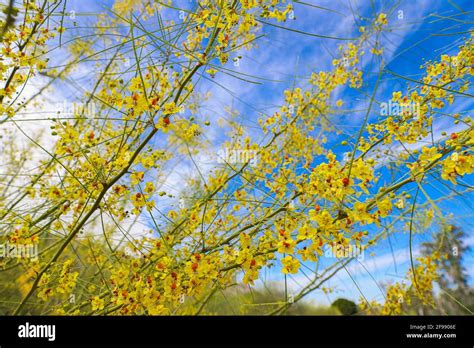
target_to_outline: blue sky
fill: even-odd
[[[303,85],[312,72],[331,69],[331,61],[338,53],[338,45],[347,42],[314,36],[321,35],[340,38],[353,38],[357,36],[359,25],[368,25],[374,14],[382,12],[389,13],[389,30],[380,37],[385,48],[383,55],[387,70],[416,80],[422,77],[423,71],[420,66],[429,60],[435,60],[442,54],[455,54],[459,45],[472,29],[474,4],[471,0],[431,1],[321,1],[307,0],[306,3],[326,8],[325,10],[294,2],[295,19],[279,25],[315,35],[306,35],[265,25],[262,32],[266,35],[258,41],[258,48],[250,51],[241,51],[235,54],[242,57],[237,67],[230,62],[227,67],[237,72],[259,77],[258,84],[251,84],[223,74],[218,74],[215,80],[201,80],[198,89],[202,92],[211,92],[213,97],[206,105],[204,118],[216,124],[218,119],[225,115],[224,107],[229,104],[238,111],[240,120],[253,134],[258,135],[256,120],[261,112],[269,114],[279,108],[283,101],[282,92],[295,84]],[[358,299],[360,295],[359,287],[367,299],[383,299],[379,284],[403,279],[410,264],[408,249],[408,235],[403,232],[393,235],[366,253],[361,267],[356,261],[327,284],[337,290],[327,297],[317,290],[311,297],[314,301],[325,303],[338,297]],[[329,139],[329,144],[336,144],[345,138],[354,136],[362,123],[368,104],[367,94],[371,94],[378,68],[367,54],[362,60],[367,83],[359,90],[343,89],[337,91],[337,99],[344,99],[343,111],[333,116],[333,122],[341,132],[340,136]],[[471,194],[461,199],[457,197],[440,205],[444,214],[453,213],[452,222],[462,227],[467,235],[466,243],[474,245]],[[68,0],[67,9],[76,11],[79,25],[94,22],[94,14],[112,6],[110,1]],[[375,99],[381,102],[388,101],[393,91],[405,91],[410,84],[387,71],[382,75],[381,84]],[[210,143],[209,153],[196,158],[197,163],[205,172],[209,167],[209,154],[216,151],[224,138],[223,131],[210,126],[205,135]],[[178,194],[180,189],[179,180],[186,175],[196,175],[191,164],[184,159],[174,170],[165,186],[170,191]],[[435,199],[445,194],[448,189],[433,179],[426,187],[427,194]],[[466,98],[456,101],[457,109],[447,109],[448,112],[459,112],[472,113],[473,100]],[[421,242],[430,240],[436,226],[414,236],[413,247],[416,252]],[[434,125],[435,137],[440,139],[442,130],[448,133],[459,130],[461,126],[449,129],[441,117]],[[295,291],[305,283],[305,277],[299,275],[288,280],[291,291]],[[465,255],[464,263],[472,283],[474,252]],[[276,270],[267,273],[268,278],[281,283],[283,276]],[[92,75],[85,75],[80,72],[76,76],[77,82],[88,84]],[[76,35],[83,29],[73,29],[68,21],[68,35]],[[65,99],[73,98],[77,91],[63,90]],[[191,6],[192,2],[182,0],[174,2],[179,6]],[[375,121],[378,117],[376,108],[370,115],[369,121]],[[463,179],[469,186],[474,184],[471,176]],[[405,191],[412,192],[417,186],[408,186]],[[336,147],[337,155],[343,157],[343,152]],[[85,65],[83,69],[93,69],[92,65]],[[426,198],[420,197],[418,202],[423,203]],[[170,200],[162,204],[176,204]]]

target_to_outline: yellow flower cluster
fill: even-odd
[[[433,296],[434,282],[439,278],[438,271],[437,261],[446,256],[440,254],[436,251],[433,255],[417,258],[418,263],[415,268],[408,271],[407,275],[410,282],[410,287],[403,283],[396,283],[387,287],[384,304],[380,304],[375,301],[368,302],[364,299],[360,299],[360,307],[362,311],[368,314],[379,315],[397,315],[404,314],[406,310],[415,298],[424,305],[434,306],[434,300]]]

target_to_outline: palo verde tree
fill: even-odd
[[[257,51],[266,28],[280,29],[293,17],[294,3],[282,0],[202,0],[189,2],[165,0],[118,0],[85,26],[64,1],[26,0],[5,7],[1,36],[0,71],[3,84],[0,89],[2,141],[0,188],[0,240],[10,252],[24,245],[36,245],[38,252],[34,257],[5,257],[1,259],[0,286],[3,314],[128,315],[203,314],[214,296],[235,285],[255,286],[269,268],[287,277],[310,271],[306,284],[290,297],[285,287],[285,301],[269,307],[265,314],[283,314],[292,305],[325,285],[355,257],[334,258],[328,266],[319,267],[325,248],[356,246],[364,251],[391,235],[406,232],[410,237],[444,216],[437,204],[452,197],[448,194],[434,200],[427,189],[433,179],[467,195],[473,187],[465,182],[474,169],[472,121],[465,112],[450,113],[470,97],[470,81],[474,72],[474,45],[469,32],[456,42],[456,49],[422,65],[422,78],[406,77],[407,89],[391,91],[390,102],[402,106],[398,111],[382,112],[376,97],[383,78],[389,74],[383,56],[383,35],[390,30],[389,11],[376,13],[351,38],[319,37],[341,42],[329,69],[314,67],[312,73],[278,95],[278,108],[253,113],[254,128],[241,124],[238,111],[228,105],[222,142],[217,150],[206,137],[217,125],[208,119],[207,103],[217,97],[198,89],[205,81],[218,84],[219,76],[230,76],[250,84],[253,77],[234,71],[232,65],[245,50]],[[433,285],[438,278],[438,260],[446,256],[437,249],[427,256],[412,258],[406,281],[388,286],[383,304],[362,299],[362,310],[386,314],[399,314],[412,297],[434,306]],[[49,113],[41,119],[48,123],[42,134],[25,128],[20,115],[45,104],[65,86],[74,86],[77,100],[71,114]],[[363,91],[369,104],[355,131],[334,143],[340,135],[333,118],[347,101],[338,98],[340,90]],[[185,162],[193,175],[180,178],[178,192],[169,190],[171,169]],[[459,125],[458,131],[434,138],[433,122],[441,117],[448,125]],[[203,154],[217,160],[202,169],[194,159]],[[136,223],[145,221],[144,233],[136,233]],[[317,11],[326,9],[299,4]],[[26,145],[19,145],[18,137],[23,137]]]

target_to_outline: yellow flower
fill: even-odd
[[[419,159],[422,164],[422,165],[426,165],[442,157],[442,154],[438,152],[437,148],[435,147],[423,147],[422,149],[422,153],[419,157]]]
[[[388,24],[387,15],[384,13],[380,13],[377,18],[376,21],[376,23],[380,25],[380,26]]]
[[[296,245],[296,241],[291,238],[285,238],[281,240],[280,240],[277,246],[278,246],[278,252],[281,253],[293,253],[294,249]]]
[[[132,185],[136,185],[141,181],[143,180],[144,176],[144,172],[133,172],[130,176],[131,183]]]
[[[105,306],[104,300],[98,297],[99,296],[94,296],[91,300],[91,307],[93,311],[99,310],[103,310]]]
[[[180,110],[178,106],[173,102],[169,102],[164,105],[163,108],[162,112],[164,116],[167,116],[178,113]]]
[[[148,194],[152,194],[154,192],[155,188],[153,183],[151,182],[147,182],[145,187],[144,192]]]
[[[381,217],[387,217],[392,208],[392,204],[390,198],[387,197],[382,200],[383,201],[378,202],[377,207],[378,207],[378,211]]]
[[[295,258],[291,256],[287,256],[280,260],[281,261],[283,265],[282,272],[285,274],[295,274],[298,272],[300,265],[300,261]]]
[[[465,154],[459,154],[458,152],[454,152],[441,163],[442,167],[442,172],[441,176],[444,180],[448,180],[455,184],[456,184],[456,177],[472,173],[474,172],[474,156],[467,153]]]
[[[401,99],[402,94],[399,90],[398,92],[393,92],[392,95],[392,100],[396,102]]]

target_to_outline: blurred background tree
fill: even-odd
[[[471,314],[474,310],[474,289],[469,286],[466,270],[463,264],[463,257],[470,251],[470,247],[466,245],[464,241],[466,236],[464,231],[460,227],[452,225],[445,225],[439,229],[431,242],[426,242],[422,244],[422,251],[423,255],[432,255],[432,253],[437,251],[447,256],[437,261],[439,269],[439,278],[438,282],[439,288],[439,294],[437,298],[437,309],[428,309],[428,314],[450,314],[454,315]]]

